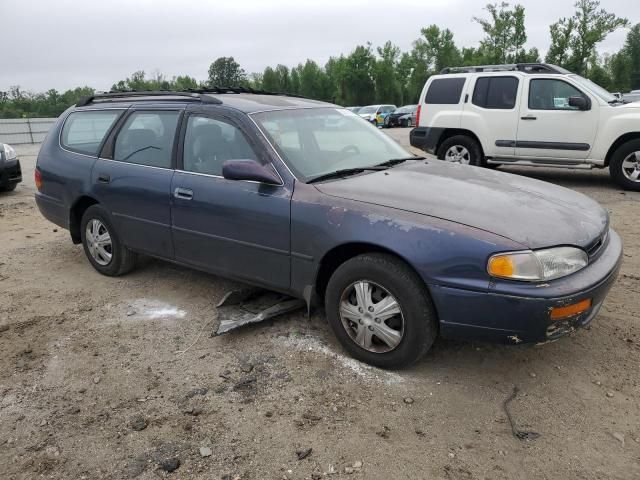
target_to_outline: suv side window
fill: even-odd
[[[177,123],[180,113],[176,111],[139,111],[131,114],[126,120],[116,137],[113,158],[120,161],[136,164],[164,168],[171,168],[172,153]]]
[[[221,176],[223,163],[227,160],[236,159],[249,159],[257,161],[257,157],[244,135],[236,126],[224,120],[201,116],[193,115],[188,118],[184,142],[183,167],[185,171]]]
[[[466,80],[466,78],[440,78],[432,81],[426,94],[425,99],[425,104],[458,104],[460,101],[462,90]]]
[[[588,100],[582,92],[565,81],[554,79],[531,79],[529,85],[529,94],[528,105],[530,109],[537,110],[577,110],[577,108],[569,106],[569,98],[573,96],[581,96]]]
[[[483,108],[492,109],[513,109],[515,106],[519,81],[517,77],[480,77],[476,80],[472,100],[473,104]]]
[[[122,112],[118,110],[105,110],[103,111],[81,111],[71,113],[66,119],[61,134],[60,142],[63,147],[69,150],[80,153],[96,156],[106,135]]]

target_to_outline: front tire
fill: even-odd
[[[615,151],[611,159],[609,166],[610,175],[615,182],[625,190],[640,191],[640,138],[626,142]]]
[[[107,276],[121,276],[134,268],[136,261],[136,254],[122,244],[105,209],[98,205],[92,205],[83,214],[81,222],[81,238],[85,253],[93,267],[100,273]]]
[[[405,367],[417,361],[429,350],[437,335],[437,323],[436,314],[424,283],[416,273],[400,260],[388,254],[373,253],[360,255],[347,261],[336,270],[329,281],[325,297],[325,307],[329,324],[343,347],[356,359],[378,367],[391,369]]]
[[[476,140],[466,135],[455,135],[445,140],[438,150],[437,155],[438,159],[450,162],[478,166],[484,166],[482,151],[480,146]]]

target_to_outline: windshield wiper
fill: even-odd
[[[411,157],[406,157],[391,159],[376,165],[376,166],[381,167],[390,167],[404,162],[410,160],[424,160],[425,158],[426,157],[418,156],[409,156]]]
[[[328,179],[335,178],[343,177],[356,174],[361,173],[368,170],[375,171],[385,170],[388,167],[380,165],[382,166],[361,167],[341,169],[331,172],[324,174],[319,175],[314,177],[307,181],[307,183],[313,183],[319,181]]]

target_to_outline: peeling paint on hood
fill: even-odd
[[[494,233],[533,249],[559,245],[587,246],[602,234],[608,225],[608,214],[598,203],[586,196],[562,187],[517,175],[477,167],[435,161],[410,161],[382,172],[367,173],[339,180],[315,184],[316,188],[324,194],[440,218]]]

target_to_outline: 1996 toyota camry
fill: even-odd
[[[359,117],[342,108],[311,100],[228,89],[194,93],[147,92],[95,95],[64,112],[42,146],[36,168],[37,204],[45,217],[70,231],[73,242],[82,243],[89,262],[103,275],[121,275],[133,268],[137,254],[151,255],[305,299],[310,306],[324,303],[328,321],[342,345],[356,358],[381,367],[395,368],[410,364],[427,352],[437,336],[515,343],[553,340],[594,319],[618,273],[622,250],[620,238],[610,227],[607,212],[588,197],[547,183],[495,171],[415,157]]]

